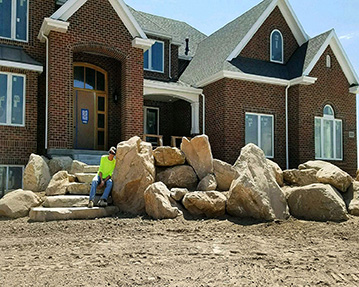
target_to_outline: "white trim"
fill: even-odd
[[[145,71],[161,73],[164,73],[165,65],[165,47],[165,43],[164,41],[156,40],[155,39],[155,43],[153,45],[156,43],[161,43],[162,45],[162,70],[157,70],[153,69],[152,64],[152,46],[145,52],[148,52],[148,67],[150,68],[144,68]]]
[[[330,55],[326,55],[326,66],[327,68],[331,68],[331,56]]]
[[[335,117],[334,109],[333,109],[331,105],[327,104],[323,109],[323,117],[330,118],[334,119]],[[326,114],[324,114],[326,107],[329,107],[332,112],[332,115]]]
[[[349,90],[349,92],[355,94],[359,94],[359,86],[353,86],[355,87],[351,87]]]
[[[179,46],[183,45],[183,42],[177,40],[173,40],[173,36],[171,35],[159,32],[150,30],[149,29],[145,29],[143,30],[147,36],[155,36],[163,39],[172,40],[172,44]]]
[[[37,72],[42,73],[43,71],[43,67],[41,66],[29,64],[22,63],[9,61],[0,60],[0,67],[4,67],[15,68],[24,70],[28,70]]]
[[[155,40],[145,39],[139,38],[137,37],[132,40],[132,47],[143,49],[144,52],[151,48],[152,46],[155,42]]]
[[[270,37],[270,62],[278,63],[283,64],[284,62],[284,39],[282,34],[279,29],[275,29],[271,32]],[[273,41],[272,43],[273,34],[274,32],[278,32],[280,34],[281,40],[281,53],[282,59],[281,61],[273,60],[272,58],[273,56],[272,51],[272,47]]]
[[[48,18],[46,18],[44,19],[37,38],[42,42],[46,42],[44,41],[46,40],[43,35],[48,36],[50,32],[50,31],[54,31],[64,33],[66,33],[70,24],[71,23]]]
[[[160,116],[159,118],[160,110],[158,107],[144,106],[144,125],[145,131],[144,129],[145,134],[148,134],[147,130],[146,132],[147,122],[147,113],[146,113],[148,109],[158,110],[157,111],[157,135],[159,135],[160,125],[159,127]]]

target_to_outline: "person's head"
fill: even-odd
[[[109,158],[111,161],[116,154],[116,150],[117,151],[115,147],[114,146],[110,148],[109,153]]]

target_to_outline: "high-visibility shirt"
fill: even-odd
[[[100,166],[98,174],[101,172],[102,174],[102,178],[104,179],[108,176],[112,176],[116,163],[116,161],[114,157],[112,161],[109,160],[108,155],[103,155],[101,158]]]

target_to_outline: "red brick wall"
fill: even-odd
[[[251,58],[257,59],[265,61],[270,61],[270,37],[271,33],[274,29],[278,29],[282,33],[284,46],[284,63],[286,63],[299,46],[296,40],[278,7],[277,6],[265,21],[242,51],[240,54],[241,56]]]

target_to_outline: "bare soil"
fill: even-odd
[[[143,217],[131,217],[121,214],[116,217],[92,220],[84,220],[38,223],[29,222],[27,218],[12,220],[0,220],[0,286],[359,286],[359,218],[351,217],[349,221],[341,223],[304,221],[292,219],[267,223],[249,220],[240,220],[229,217],[214,220],[200,219],[182,219],[156,221]]]

